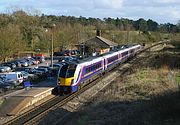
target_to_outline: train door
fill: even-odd
[[[103,60],[104,66],[104,70],[108,69],[107,68],[107,59],[105,57]]]
[[[121,53],[118,54],[119,56],[118,60],[120,64],[122,58]]]

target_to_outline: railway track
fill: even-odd
[[[26,125],[31,124],[35,121],[38,121],[39,120],[55,107],[59,107],[62,106],[72,99],[85,91],[90,88],[95,84],[96,84],[97,80],[99,81],[101,79],[97,79],[93,80],[90,84],[88,84],[81,89],[77,92],[69,95],[60,96],[56,96],[52,98],[44,103],[41,104],[33,109],[22,114],[5,123],[4,125],[23,125],[21,124]],[[109,74],[108,72],[105,76]]]
[[[67,103],[67,102],[71,100],[75,97],[82,93],[93,86],[104,77],[106,77],[109,73],[113,72],[111,71],[107,73],[102,77],[98,79],[93,80],[90,84],[87,85],[77,92],[69,95],[61,96],[56,96],[38,106],[33,109],[22,114],[16,117],[4,124],[5,125],[19,125],[26,124],[24,125],[32,124],[32,123],[41,119],[50,111],[55,107],[60,107]],[[170,42],[168,41],[162,41],[164,42],[160,42],[146,48],[145,48],[138,53],[136,54],[139,54],[148,50],[155,46],[159,45]]]

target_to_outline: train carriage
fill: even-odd
[[[110,70],[116,66],[117,65],[125,61],[131,57],[133,57],[141,48],[141,46],[139,45],[135,45],[131,46],[127,47],[129,48],[122,49],[118,51],[114,52],[112,51],[106,54],[99,57],[92,57],[85,60],[83,60],[79,62],[65,62],[61,68],[60,72],[59,73],[59,83],[58,81],[60,93],[72,93],[78,91],[78,89],[79,89],[84,86],[88,83],[97,78],[102,74]]]
[[[104,58],[104,65],[105,63],[104,67],[105,65],[105,70],[109,70],[115,66],[115,65],[119,63],[120,59],[119,61],[120,56],[119,58],[119,53],[117,52],[112,52],[108,54],[103,56]]]

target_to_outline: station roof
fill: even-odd
[[[94,45],[99,47],[102,48],[110,48],[116,46],[118,46],[118,44],[111,41],[100,36],[96,36],[96,37],[90,39],[80,44],[84,44],[88,46],[89,44],[89,46],[93,45],[94,47]]]

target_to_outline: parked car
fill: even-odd
[[[65,50],[61,52],[54,52],[54,54],[52,55],[57,56],[76,56],[80,54],[80,51],[76,50]]]
[[[9,83],[1,82],[0,83],[0,88],[4,90],[5,91],[12,89],[14,89],[15,86]]]
[[[4,83],[4,81],[3,77],[0,77],[0,84]]]
[[[24,60],[20,60],[21,66],[24,67],[28,67],[29,66],[27,61],[23,59]]]
[[[64,56],[64,53],[62,52],[55,52],[54,51],[53,56]]]
[[[33,57],[38,63],[42,63],[46,60],[45,59],[44,57],[37,56],[39,57]]]
[[[15,67],[21,67],[21,65],[20,60],[16,60],[11,62],[13,63],[17,66]]]
[[[11,70],[11,68],[7,66],[0,66],[0,72],[10,72]]]
[[[46,68],[49,72],[51,69],[51,67],[47,66],[38,66],[38,68]]]
[[[31,60],[27,60],[28,66],[34,65],[33,61]]]
[[[73,61],[77,62],[78,61],[77,58],[69,56],[65,56],[61,58],[57,61],[60,62],[73,62]]]
[[[12,69],[16,68],[16,65],[12,62],[5,62],[7,63],[2,63],[3,66],[7,66],[11,68]]]
[[[44,75],[48,74],[48,69],[46,68],[37,68],[33,70],[33,73],[37,75]]]
[[[0,67],[0,73],[5,72],[5,71],[4,67]]]
[[[52,69],[53,66],[53,69],[60,69],[58,68],[62,67],[63,64],[59,63],[55,63],[55,64],[52,65],[54,66],[50,65],[48,66]]]
[[[38,60],[37,62],[34,58],[28,58],[24,59],[30,64],[28,65],[37,65],[38,64]]]
[[[23,80],[27,80],[29,77],[29,73],[25,71],[21,71],[21,72],[23,76]]]
[[[0,88],[4,90],[7,90],[12,89],[16,86],[15,85],[8,81],[4,81],[6,80],[2,77],[0,77]]]
[[[23,71],[27,72],[31,74],[33,73],[34,68],[26,67],[21,67],[13,69],[16,71],[21,71],[19,72]]]
[[[45,61],[45,56],[42,54],[35,54],[35,56],[33,57],[37,62],[41,63]]]
[[[6,73],[0,73],[0,77],[4,79],[5,82],[10,83],[16,85],[14,86],[21,84],[23,81],[23,76],[21,72],[10,72]]]

